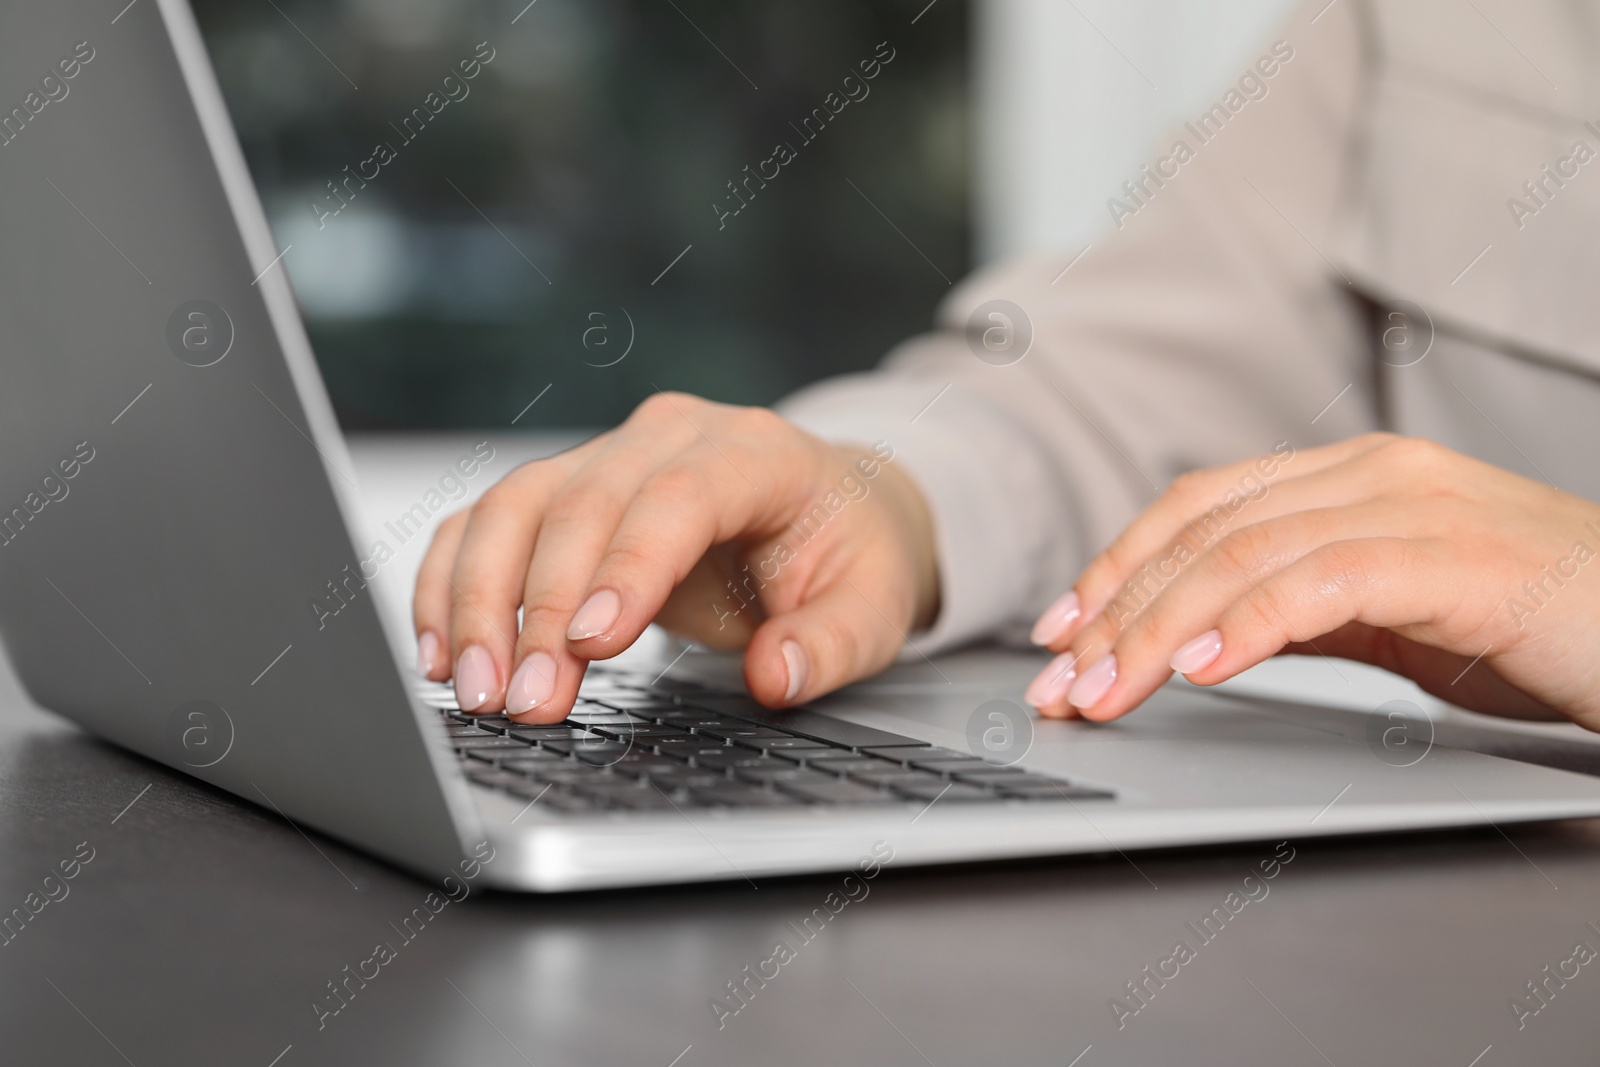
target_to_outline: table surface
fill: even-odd
[[[94,739],[31,703],[6,670],[0,689],[0,915],[19,907],[31,916],[0,948],[0,1059],[9,1064],[231,1064],[290,1067],[308,1064],[639,1065],[861,1064],[866,1065],[1432,1064],[1464,1066],[1595,1063],[1600,974],[1583,964],[1600,946],[1600,821],[1297,842],[1265,896],[1238,906],[1240,883],[1275,848],[1255,845],[884,872],[807,942],[791,928],[842,887],[839,874],[541,898],[483,891],[429,913],[423,883],[261,809]],[[357,440],[354,453],[377,516],[404,511],[470,439]],[[1343,686],[1324,663],[1283,664],[1249,684],[1359,704],[1409,690],[1341,663]],[[1513,726],[1487,733],[1482,745],[1600,774],[1600,748],[1562,728]],[[400,947],[334,1016],[313,1007],[382,941]],[[773,977],[733,1001],[727,986],[761,967],[781,939],[794,951]],[[498,439],[495,475],[551,446],[550,438]],[[1188,927],[1232,900],[1239,914],[1205,943]],[[419,907],[430,920],[407,941],[396,930]],[[1166,963],[1181,938],[1193,952],[1181,965]],[[1125,984],[1145,982],[1142,1002]]]

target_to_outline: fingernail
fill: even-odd
[[[808,659],[805,651],[799,643],[791,639],[786,639],[779,645],[787,669],[787,687],[784,699],[786,703],[794,700],[805,686],[809,671]]]
[[[1030,635],[1030,640],[1036,645],[1048,645],[1062,635],[1081,613],[1080,600],[1075,591],[1070,591],[1050,605],[1035,623]]]
[[[554,691],[558,666],[552,656],[542,651],[535,651],[528,655],[514,673],[507,692],[507,712],[511,715],[519,715],[533,710],[551,697]]]
[[[440,663],[441,651],[441,642],[438,636],[431,630],[426,630],[418,636],[417,661],[417,672],[424,677],[429,677]]]
[[[1219,630],[1212,629],[1186,643],[1176,650],[1170,661],[1171,668],[1178,673],[1186,675],[1197,672],[1208,666],[1217,659],[1222,649],[1222,637]]]
[[[1115,682],[1117,677],[1117,665],[1115,655],[1110,653],[1096,662],[1080,675],[1068,693],[1068,702],[1077,708],[1084,709],[1090,708],[1102,698]]]
[[[497,670],[490,654],[481,646],[471,645],[464,650],[458,658],[454,674],[454,686],[459,706],[466,711],[474,711],[486,704],[491,693],[498,688]]]
[[[608,589],[601,589],[591,594],[571,620],[567,634],[568,640],[578,640],[590,638],[604,634],[616,623],[621,611],[621,601],[618,592]]]
[[[1025,692],[1024,699],[1031,707],[1040,708],[1058,702],[1076,679],[1075,658],[1071,652],[1065,652],[1053,658],[1049,663],[1032,681]]]

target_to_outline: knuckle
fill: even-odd
[[[455,537],[468,520],[470,514],[469,510],[459,510],[446,517],[437,524],[430,538],[430,552],[436,551]]]
[[[1258,588],[1250,591],[1239,603],[1238,608],[1247,615],[1247,628],[1252,631],[1276,634],[1286,639],[1299,639],[1288,627],[1285,615],[1276,601],[1276,594],[1270,589]]]
[[[637,420],[646,423],[652,423],[669,419],[680,419],[686,410],[695,405],[698,399],[689,394],[673,392],[658,391],[647,397],[636,406],[629,421]]]
[[[1212,560],[1237,576],[1251,580],[1269,561],[1273,546],[1272,532],[1263,525],[1244,527],[1226,535],[1211,550]]]
[[[760,407],[741,407],[733,410],[729,418],[729,427],[736,433],[758,438],[774,435],[788,426],[787,422],[775,412],[768,408]]]
[[[471,589],[457,589],[452,590],[450,609],[451,629],[454,634],[467,636],[478,635],[487,629],[485,622],[488,599],[479,592]]]
[[[1396,436],[1379,447],[1385,462],[1398,464],[1403,469],[1417,473],[1426,473],[1437,469],[1450,453],[1443,446],[1427,438],[1411,436]]]
[[[1174,506],[1200,499],[1207,490],[1211,481],[1208,470],[1196,469],[1183,472],[1172,479],[1160,500]]]
[[[601,584],[619,573],[631,576],[636,576],[647,573],[660,564],[660,557],[646,545],[629,540],[620,540],[613,543],[607,551],[597,570],[596,584]]]
[[[525,495],[516,483],[508,477],[489,486],[472,506],[468,514],[475,518],[511,513],[520,510]]]
[[[1104,584],[1109,586],[1116,581],[1117,577],[1131,572],[1139,561],[1133,558],[1129,535],[1125,533],[1112,542],[1102,553],[1084,572],[1083,580],[1090,584]]]
[[[662,498],[675,502],[703,498],[707,495],[708,477],[703,466],[693,463],[676,463],[652,476],[641,491],[641,495],[658,495]]]
[[[545,511],[544,524],[548,526],[593,524],[603,522],[615,515],[621,506],[613,494],[603,487],[590,483],[574,484],[562,491],[550,502]]]
[[[1326,590],[1359,590],[1370,584],[1374,578],[1374,560],[1372,555],[1359,541],[1335,541],[1317,550],[1315,562],[1320,583]]]
[[[1098,658],[1098,654],[1114,646],[1123,628],[1130,624],[1138,616],[1133,613],[1123,613],[1119,619],[1113,621],[1106,617],[1096,621],[1073,641],[1070,647],[1072,654],[1081,665],[1087,660]]]
[[[559,631],[564,632],[570,617],[578,605],[573,598],[562,598],[551,591],[526,599],[523,604],[522,615],[522,634],[540,636]],[[534,644],[541,643],[535,639]]]

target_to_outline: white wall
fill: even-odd
[[[1292,7],[1290,0],[994,0],[977,0],[975,53],[977,253],[982,261],[1047,250],[1075,251],[1111,227],[1106,203],[1146,160],[1160,133],[1205,105],[1242,71],[1254,51]]]

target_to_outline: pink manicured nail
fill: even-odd
[[[1077,708],[1084,709],[1090,708],[1101,699],[1117,680],[1117,665],[1115,655],[1109,654],[1096,662],[1081,674],[1068,693],[1068,702]]]
[[[486,704],[491,693],[498,688],[498,676],[496,667],[490,654],[481,646],[471,645],[461,652],[454,672],[457,701],[464,711],[474,711]]]
[[[1024,694],[1025,701],[1031,706],[1038,708],[1057,703],[1076,679],[1075,656],[1069,651],[1058,655],[1032,680]]]
[[[1030,640],[1036,645],[1047,645],[1060,637],[1079,616],[1081,612],[1080,601],[1075,591],[1070,591],[1050,605],[1035,623],[1030,635]]]
[[[1181,646],[1171,657],[1170,664],[1174,671],[1186,675],[1200,671],[1215,661],[1222,651],[1222,637],[1219,630],[1212,629]]]
[[[528,655],[514,673],[508,688],[506,704],[508,715],[521,715],[533,710],[551,698],[555,688],[557,666],[553,657],[542,651],[535,651]]]
[[[802,690],[807,682],[809,671],[809,662],[806,652],[799,643],[791,639],[785,639],[779,646],[786,666],[787,676],[787,686],[784,698],[786,703],[794,700]]]
[[[590,595],[571,620],[567,634],[568,640],[579,640],[599,636],[607,632],[616,622],[620,615],[622,606],[619,594],[615,590],[601,589]]]
[[[417,663],[417,669],[419,674],[424,677],[429,677],[440,663],[442,648],[440,639],[433,631],[427,630],[418,636]]]

